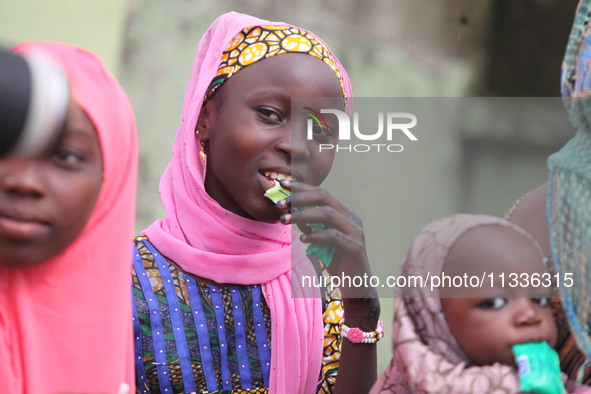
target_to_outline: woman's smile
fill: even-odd
[[[292,181],[295,179],[294,176],[284,173],[276,171],[266,170],[268,171],[259,171],[263,176],[263,182],[265,190],[271,188],[277,184],[275,183],[284,180]]]

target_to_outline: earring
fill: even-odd
[[[207,155],[205,151],[206,151],[207,147],[207,142],[205,141],[201,141],[199,137],[199,130],[196,130],[195,133],[200,144],[201,148],[199,151],[199,155],[201,163],[205,172],[207,161]]]

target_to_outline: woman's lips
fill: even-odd
[[[18,241],[31,241],[44,235],[49,231],[49,225],[41,221],[27,220],[21,220],[0,216],[0,237],[2,237]]]

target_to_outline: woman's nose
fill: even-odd
[[[297,160],[301,160],[308,159],[310,156],[309,145],[305,135],[305,134],[296,132],[293,130],[287,130],[285,134],[277,142],[277,149],[289,155],[292,161]]]
[[[541,323],[542,319],[541,320],[540,308],[534,303],[533,299],[529,298],[516,298],[512,300],[515,305],[515,313],[514,317],[516,326],[528,326],[537,325]]]
[[[0,160],[0,188],[3,192],[12,196],[39,198],[45,196],[45,186],[35,160],[15,157],[10,157]]]

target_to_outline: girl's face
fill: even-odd
[[[87,116],[77,104],[71,102],[64,130],[53,152],[37,158],[24,158],[11,156],[0,159],[0,264],[17,267],[31,266],[48,260],[67,248],[81,233],[95,206],[101,187],[103,174],[101,151],[95,127]]]
[[[205,182],[206,192],[224,208],[244,217],[266,222],[276,222],[279,218],[280,212],[270,200],[264,197],[264,192],[274,185],[271,178],[279,176],[292,176],[295,180],[319,186],[328,174],[333,162],[334,153],[319,152],[319,143],[337,143],[332,131],[316,130],[314,140],[306,140],[306,106],[318,112],[323,108],[345,109],[338,77],[326,64],[310,55],[300,54],[283,54],[260,61],[241,70],[227,81],[206,104],[200,114],[197,127],[201,140],[207,144],[207,165]],[[311,98],[299,103],[292,108],[292,97]],[[331,129],[337,130],[336,119],[326,116]]]
[[[522,278],[542,273],[543,269],[540,255],[531,242],[522,235],[508,228],[497,226],[483,226],[469,231],[460,237],[450,251],[444,265],[444,272],[449,275],[476,275],[486,271],[487,285],[477,289],[453,289],[447,296],[460,296],[473,298],[442,298],[441,302],[447,323],[459,346],[471,362],[477,365],[489,365],[496,362],[508,365],[515,365],[512,349],[512,345],[530,342],[547,341],[552,348],[556,345],[557,332],[550,305],[550,287],[510,287],[511,274],[523,274]],[[489,286],[489,274],[495,279],[495,286]],[[503,273],[506,281],[502,284],[499,278]]]

